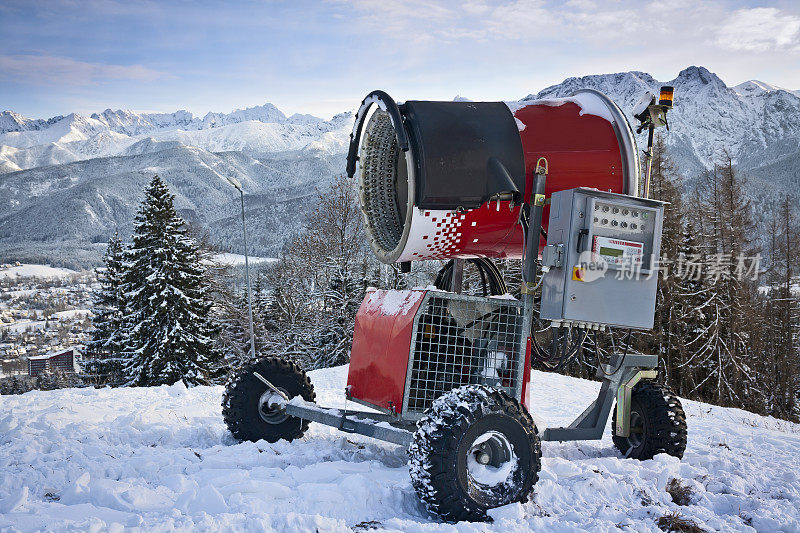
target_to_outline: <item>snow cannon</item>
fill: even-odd
[[[635,141],[626,117],[613,101],[596,90],[584,89],[566,98],[514,102],[424,101],[411,100],[398,104],[384,91],[373,91],[361,102],[350,139],[346,173],[352,178],[358,169],[359,196],[369,243],[378,260],[387,263],[456,258],[522,258],[525,238],[520,220],[524,202],[531,197],[533,173],[540,158],[546,158],[550,169],[544,194],[548,197],[556,191],[584,187],[631,195],[637,194],[639,165]],[[549,207],[543,211],[543,228],[546,233]]]
[[[611,437],[622,457],[645,460],[663,452],[681,458],[686,446],[686,420],[678,397],[657,381],[658,355],[629,353],[631,330],[653,328],[664,202],[638,197],[638,163],[633,133],[619,107],[599,92],[582,89],[568,98],[516,102],[396,102],[378,90],[365,97],[356,116],[347,162],[348,175],[358,174],[360,203],[371,248],[383,263],[399,262],[406,273],[414,260],[448,259],[431,287],[402,290],[368,289],[355,318],[347,381],[342,383],[342,398],[334,405],[319,405],[309,376],[291,359],[281,353],[256,359],[239,369],[228,383],[223,402],[223,419],[238,440],[292,440],[302,437],[312,422],[407,447],[412,485],[428,510],[446,521],[486,520],[490,509],[529,499],[541,468],[541,441],[601,440],[611,416]],[[532,367],[558,373],[577,363],[585,348],[593,352],[602,384],[595,400],[569,425],[538,428],[532,414],[539,408],[531,379]],[[493,258],[521,258],[522,284],[510,290]],[[628,335],[614,339],[610,328],[624,328]],[[479,269],[471,277],[464,274],[467,263]],[[469,294],[481,283],[482,294]]]

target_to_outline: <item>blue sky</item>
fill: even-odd
[[[110,107],[156,111],[186,109],[197,114],[235,109],[271,102],[287,113],[306,112],[325,117],[356,106],[366,92],[380,87],[401,99],[450,99],[458,94],[474,99],[516,99],[572,76],[633,70],[647,71],[663,81],[674,78],[685,66],[702,64],[731,85],[753,78],[791,89],[800,89],[800,5],[796,2],[762,2],[663,0],[657,2],[572,0],[564,2],[532,0],[441,2],[370,0],[219,2],[148,2],[105,0],[0,0],[0,109],[11,109],[37,119],[70,112],[90,113]]]

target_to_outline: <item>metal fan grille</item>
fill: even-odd
[[[470,384],[482,384],[495,387],[518,399],[521,395],[525,350],[522,334],[524,316],[522,304],[515,300],[477,297],[448,293],[435,292],[427,294],[415,318],[403,409],[403,416],[416,419],[442,394],[460,386]]]
[[[391,119],[388,113],[378,110],[372,116],[367,125],[360,148],[359,158],[361,171],[360,189],[362,206],[368,233],[376,244],[387,254],[394,250],[402,239],[406,212],[407,194],[407,171],[405,157],[399,149]]]

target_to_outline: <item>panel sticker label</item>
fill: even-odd
[[[639,242],[600,236],[593,236],[593,243],[592,252],[604,260],[610,266],[619,266],[634,267],[642,265],[644,247],[643,243]]]

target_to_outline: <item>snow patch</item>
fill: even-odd
[[[385,316],[395,316],[408,314],[424,295],[423,292],[412,290],[408,291],[394,290],[380,290],[368,294],[366,305],[372,308],[376,308],[378,312]]]
[[[0,277],[14,278],[17,277],[34,277],[52,279],[68,278],[70,276],[78,272],[67,268],[53,267],[49,265],[27,264],[21,264],[13,266],[8,265],[0,268]]]
[[[219,264],[234,266],[240,266],[245,264],[245,256],[240,254],[228,253],[221,253],[213,256],[212,261]],[[277,261],[276,258],[253,256],[249,256],[248,260],[250,264],[271,263]]]
[[[557,107],[570,103],[576,104],[580,109],[579,116],[590,115],[598,116],[610,122],[614,123],[614,118],[608,105],[604,100],[597,95],[592,93],[584,92],[569,97],[559,98],[552,98],[520,101],[516,102],[506,102],[506,104],[513,113],[524,107],[535,105],[540,105],[553,107]],[[520,127],[521,122],[515,118],[521,132],[524,128],[524,124]]]

